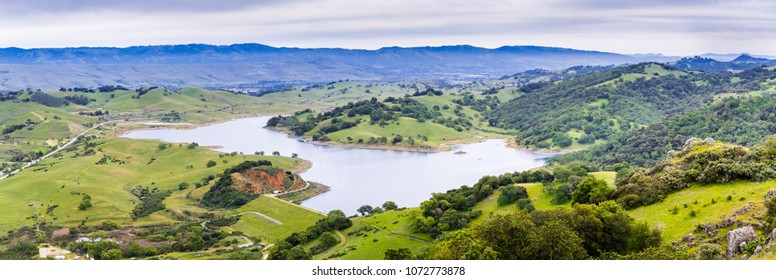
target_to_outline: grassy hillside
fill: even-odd
[[[747,146],[753,146],[762,144],[766,138],[776,133],[776,96],[769,94],[760,96],[748,97],[728,97],[715,102],[708,107],[691,111],[681,115],[670,117],[665,120],[614,138],[611,142],[591,149],[587,152],[565,156],[571,158],[583,158],[600,165],[608,165],[625,162],[635,166],[650,166],[665,158],[669,151],[680,149],[686,140],[692,137],[705,138],[709,137],[731,143]]]
[[[489,127],[482,115],[499,104],[501,99],[495,95],[473,95],[469,92],[459,95],[445,94],[444,91],[428,88],[403,97],[363,100],[336,107],[328,111],[316,112],[308,109],[297,112],[293,116],[277,117],[270,120],[268,126],[278,128],[314,141],[353,145],[365,145],[396,149],[443,149],[443,144],[475,141],[483,136],[492,137],[504,137],[505,130]]]
[[[228,156],[206,149],[190,149],[185,145],[172,144],[160,150],[161,142],[156,141],[116,139],[84,141],[56,157],[48,158],[36,166],[0,182],[0,204],[6,215],[0,216],[0,227],[3,231],[31,224],[37,220],[44,220],[65,227],[85,223],[90,226],[105,221],[111,221],[123,226],[152,224],[163,222],[175,222],[175,216],[167,211],[157,212],[147,217],[133,220],[130,213],[139,201],[130,191],[135,185],[163,191],[172,191],[173,195],[192,191],[191,189],[179,190],[179,185],[185,182],[193,189],[196,182],[209,175],[215,175],[228,166],[247,160],[265,159],[272,161],[274,166],[290,169],[301,163],[300,159],[246,155]],[[93,206],[85,210],[78,209],[85,193],[89,195]],[[215,167],[207,168],[206,163],[212,160],[218,163]]]
[[[378,260],[383,259],[386,250],[391,249],[407,248],[414,254],[420,253],[423,249],[431,246],[431,238],[426,234],[414,233],[409,227],[410,223],[407,219],[410,211],[417,211],[416,208],[409,209],[397,210],[355,218],[351,227],[343,232],[346,237],[346,242],[335,247],[315,257],[321,259],[373,260]]]
[[[162,88],[155,88],[151,89],[142,89],[141,92],[120,90],[116,91],[87,93],[81,92],[51,92],[53,96],[66,97],[83,96],[94,101],[84,105],[70,104],[67,108],[68,110],[90,112],[98,110],[108,110],[113,116],[122,117],[154,117],[158,118],[167,117],[170,122],[209,123],[239,117],[291,112],[286,106],[275,106],[257,97],[229,92],[196,88],[185,88],[175,91]]]
[[[771,189],[776,188],[776,180],[759,183],[744,181],[720,184],[702,185],[695,185],[685,190],[669,195],[663,201],[647,206],[637,208],[628,211],[634,218],[645,221],[663,230],[663,238],[668,242],[679,241],[683,236],[693,233],[698,225],[703,225],[708,222],[715,223],[721,222],[723,218],[734,214],[739,210],[751,204],[758,207],[744,215],[738,215],[739,220],[749,220],[752,215],[758,215],[759,211],[763,209],[763,197]]]
[[[643,126],[660,121],[668,117],[712,105],[715,95],[731,93],[766,92],[773,87],[772,80],[776,75],[773,71],[760,68],[736,74],[724,73],[685,72],[662,64],[640,64],[616,68],[588,75],[575,77],[549,84],[544,84],[531,88],[529,92],[501,105],[487,116],[491,125],[515,130],[519,145],[543,148],[585,148],[609,139],[621,133],[627,133]],[[619,143],[615,146],[627,146]]]
[[[241,214],[240,221],[230,228],[241,232],[248,236],[259,238],[266,243],[273,243],[284,238],[295,232],[303,231],[325,215],[273,197],[262,196],[237,209],[232,211],[232,214]],[[252,213],[257,212],[270,217],[278,221],[282,224],[273,223],[262,217]]]
[[[31,152],[43,152],[51,150],[51,147],[61,144],[90,127],[93,123],[97,122],[97,118],[76,115],[61,108],[48,107],[34,102],[2,101],[0,105],[0,129],[3,133],[0,137],[0,162],[9,161],[17,161],[29,159],[25,154]]]

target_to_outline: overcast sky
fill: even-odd
[[[776,55],[776,1],[756,0],[728,1],[680,1],[662,0],[640,1],[616,0],[293,0],[269,0],[259,1],[237,0],[42,0],[4,1],[0,1],[0,47],[22,47],[125,46],[194,43],[223,44],[256,42],[274,46],[303,47],[333,47],[374,49],[385,46],[414,46],[466,44],[491,48],[506,45],[532,45],[553,46],[624,53],[662,53],[668,55],[690,55],[710,52]]]

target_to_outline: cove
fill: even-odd
[[[218,146],[217,150],[223,152],[240,152],[248,154],[263,150],[267,156],[278,150],[284,157],[296,153],[302,158],[312,162],[312,168],[300,174],[305,180],[317,182],[330,186],[331,191],[304,201],[302,205],[324,212],[338,209],[352,215],[360,205],[380,206],[385,201],[394,201],[401,207],[415,207],[430,197],[432,192],[443,192],[465,185],[472,185],[484,175],[498,175],[508,172],[521,171],[543,165],[550,155],[518,150],[507,147],[503,140],[491,139],[477,143],[456,145],[452,151],[440,152],[422,152],[338,147],[304,142],[279,132],[263,128],[270,117],[257,117],[235,120],[188,130],[164,129],[140,130],[131,132],[121,137],[136,139],[156,139],[168,142],[195,142],[203,146]]]

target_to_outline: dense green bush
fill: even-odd
[[[535,211],[529,214],[525,212],[505,215],[496,215],[473,227],[452,233],[433,246],[428,255],[432,259],[584,259],[599,256],[604,253],[627,254],[641,252],[657,246],[661,243],[660,232],[643,224],[635,223],[620,206],[612,202],[605,202],[599,205],[577,205],[571,210]]]

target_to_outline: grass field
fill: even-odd
[[[250,212],[259,212],[281,222],[283,225],[277,225],[266,220],[256,215],[250,214],[243,214],[239,222],[230,227],[236,231],[241,231],[246,235],[259,238],[266,243],[273,243],[284,238],[295,232],[303,231],[325,216],[320,213],[314,212],[300,206],[275,198],[267,196],[261,196],[238,209],[231,212],[235,214]]]
[[[272,161],[275,166],[288,169],[300,162],[294,159],[268,156],[241,155],[220,158],[218,152],[200,148],[191,150],[183,146],[174,145],[161,151],[158,147],[161,142],[148,140],[110,139],[108,140],[96,140],[95,155],[72,158],[75,152],[62,153],[56,157],[51,157],[13,177],[0,181],[0,209],[5,214],[0,217],[0,230],[4,231],[26,225],[31,225],[33,221],[42,219],[60,226],[73,226],[84,222],[88,225],[98,224],[104,221],[112,221],[124,226],[149,224],[172,221],[172,217],[161,211],[133,222],[130,216],[130,212],[138,201],[136,197],[129,193],[129,189],[137,185],[164,190],[173,190],[173,197],[178,197],[179,193],[193,191],[189,189],[178,191],[179,183],[188,182],[193,187],[195,182],[208,175],[216,175],[226,168],[222,162],[226,160],[230,164],[237,164],[245,160],[253,160],[264,159]],[[82,194],[87,194],[91,196],[92,207],[86,210],[78,210],[78,206],[82,199]],[[95,164],[106,156],[126,163],[122,164],[109,161],[105,164]],[[211,168],[204,166],[210,159],[219,162],[218,166]],[[171,207],[176,207],[186,203],[171,203]],[[27,217],[34,217],[30,221]]]
[[[407,218],[409,212],[417,209],[403,209],[405,210],[389,211],[369,216],[355,218],[353,226],[342,232],[347,236],[348,242],[336,250],[331,250],[315,257],[317,259],[321,259],[330,258],[331,254],[344,253],[344,255],[332,258],[333,259],[364,260],[376,260],[383,259],[385,251],[388,249],[409,248],[413,253],[417,253],[421,250],[430,246],[430,237],[426,234],[415,234],[410,230]]]
[[[0,136],[0,139],[4,138],[8,139],[0,142],[0,162],[8,161],[15,152],[28,152],[37,151],[46,152],[52,148],[49,147],[63,143],[85,130],[98,120],[96,118],[77,115],[60,108],[54,108],[31,102],[24,102],[2,101],[0,105],[0,131],[12,125],[24,124],[29,120],[37,124]]]
[[[662,229],[664,240],[669,243],[680,239],[694,230],[696,225],[708,222],[720,222],[723,217],[731,215],[735,210],[750,202],[761,205],[765,194],[768,190],[776,188],[776,181],[771,181],[759,183],[744,181],[722,184],[714,184],[702,186],[695,185],[690,188],[670,195],[661,202],[647,206],[640,207],[629,211],[630,215],[636,219],[645,221],[652,225]],[[675,215],[670,211],[675,207],[679,210]],[[696,216],[690,216],[692,211],[696,212]],[[731,201],[727,200],[727,196],[731,196]],[[711,203],[713,198],[716,203]]]
[[[491,215],[513,213],[518,211],[515,202],[507,205],[498,205],[497,201],[501,191],[497,190],[485,199],[473,207],[473,210],[478,210],[482,211],[482,215],[472,221],[472,225],[481,222]],[[550,210],[560,208],[567,208],[571,206],[570,202],[562,204],[553,204],[551,196],[543,192],[542,192],[542,183],[529,183],[525,184],[517,184],[526,188],[530,199],[536,210]]]

